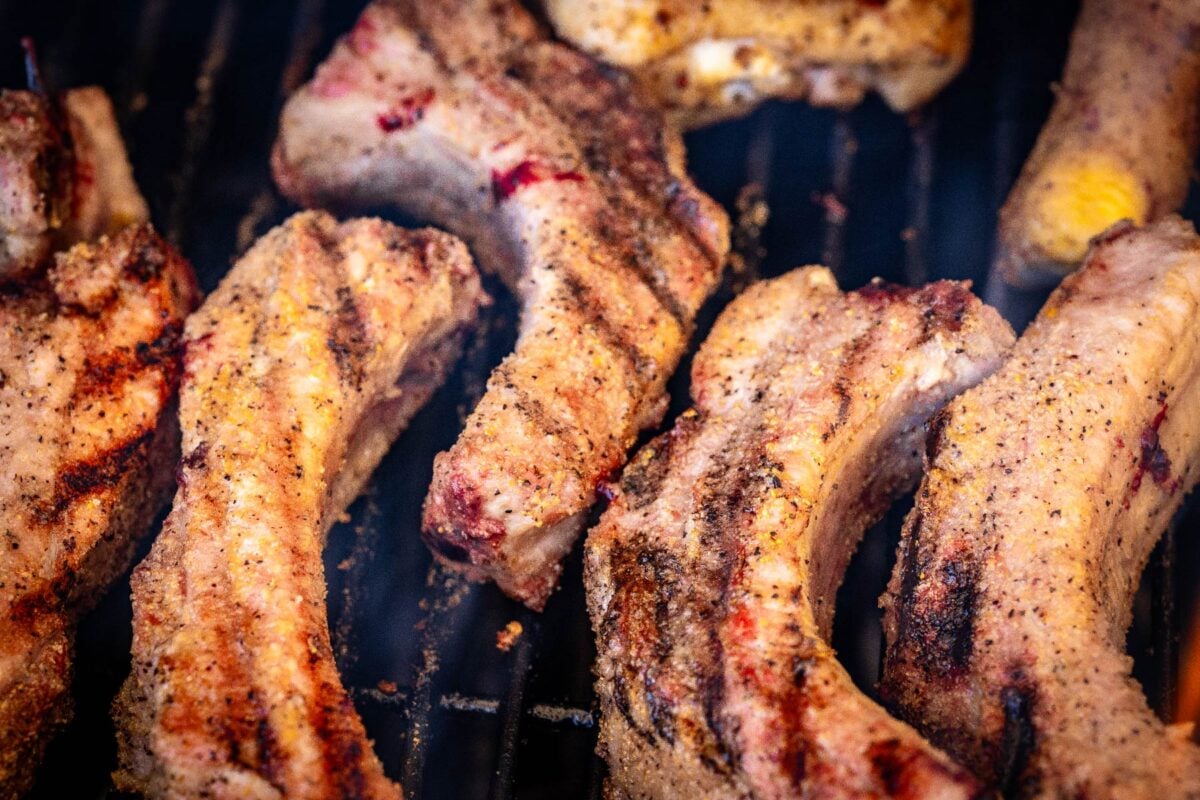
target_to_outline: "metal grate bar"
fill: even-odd
[[[69,78],[68,71],[71,54],[78,50],[86,32],[84,28],[85,11],[88,5],[84,0],[76,0],[61,27],[62,33],[45,53],[42,69],[46,73],[48,86],[52,89],[61,89],[68,88]]]
[[[930,205],[934,165],[934,154],[937,126],[935,118],[929,112],[915,112],[908,120],[913,151],[908,180],[908,221],[904,232],[905,248],[905,277],[907,284],[915,286],[925,284],[929,279],[927,258],[930,224]]]
[[[312,65],[317,47],[321,38],[321,18],[325,5],[324,0],[302,0],[292,24],[286,61],[281,73],[278,94],[272,108],[271,118],[277,120],[287,98],[301,85]],[[259,237],[262,223],[272,218],[279,205],[279,197],[269,179],[266,184],[256,193],[238,224],[236,236],[236,247],[238,252],[243,252]]]
[[[213,99],[215,90],[228,59],[229,50],[235,33],[240,11],[237,0],[223,0],[219,8],[205,48],[206,54],[196,81],[196,98],[185,114],[184,123],[187,129],[181,166],[173,181],[174,196],[168,214],[168,239],[177,246],[183,245],[184,232],[190,213],[193,192],[200,159],[207,144],[213,127]]]
[[[531,670],[534,644],[540,625],[528,609],[522,609],[520,622],[526,633],[518,642],[513,666],[508,694],[505,702],[504,719],[500,754],[498,760],[493,796],[497,800],[503,800],[513,795],[516,759],[519,742],[520,723],[524,706],[524,697]]]
[[[376,501],[377,487],[373,481],[366,494],[366,509],[360,514],[361,520],[355,520],[354,539],[349,555],[344,563],[347,573],[342,590],[342,604],[336,621],[331,627],[332,646],[339,672],[344,675],[354,663],[358,649],[351,646],[354,627],[355,616],[358,612],[358,603],[365,593],[373,553],[379,540],[383,519],[382,513]]]
[[[131,50],[131,56],[122,69],[118,78],[119,93],[116,103],[121,125],[124,130],[129,130],[132,119],[143,110],[147,102],[144,91],[147,78],[158,51],[158,44],[166,16],[169,0],[148,0],[143,4],[134,44]]]
[[[839,113],[833,131],[830,148],[830,159],[833,166],[831,191],[820,198],[825,214],[825,228],[822,261],[836,275],[840,274],[844,258],[846,235],[845,223],[848,216],[846,201],[849,195],[855,157],[859,144],[855,137],[848,113]]]
[[[433,588],[424,601],[428,604],[428,611],[420,623],[422,631],[421,650],[422,663],[412,690],[412,701],[409,714],[409,728],[408,745],[402,769],[402,784],[410,797],[420,797],[429,736],[432,707],[432,683],[441,666],[441,652],[453,632],[455,620],[452,612],[463,600],[469,587],[459,576],[436,563],[430,567],[426,585]]]

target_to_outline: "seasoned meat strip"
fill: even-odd
[[[728,246],[728,218],[686,178],[680,137],[632,99],[624,79],[568,48],[541,39],[532,20],[511,0],[382,1],[371,4],[309,84],[288,101],[273,156],[276,180],[286,193],[304,203],[341,206],[395,204],[464,235],[485,265],[497,270],[524,302],[516,350],[495,372],[456,445],[437,459],[422,526],[437,557],[477,579],[489,578],[533,608],[541,608],[558,580],[560,560],[577,536],[599,483],[621,466],[640,429],[659,421],[665,407],[665,383],[684,351],[695,314],[716,283]]]
[[[996,267],[1002,278],[1012,286],[1030,288],[1053,285],[1081,263],[1090,239],[1123,218],[1142,224],[1178,210],[1188,194],[1200,139],[1200,4],[1192,0],[1084,0],[1072,37],[1068,58],[1052,111],[1000,213]]]
[[[179,450],[174,398],[179,374],[179,341],[184,317],[193,307],[198,296],[190,266],[147,226],[134,226],[113,237],[59,254],[46,280],[0,291],[0,572],[0,798],[16,798],[28,790],[46,743],[71,716],[70,687],[73,634],[77,620],[128,565],[137,539],[144,534],[173,489],[172,469]]]
[[[829,270],[812,266],[752,287],[725,309],[698,355],[691,375],[695,407],[632,458],[614,491],[614,501],[586,541],[588,606],[598,642],[597,690],[603,707],[601,742],[617,792],[635,798],[976,797],[981,788],[969,774],[857,690],[829,644],[837,587],[862,534],[918,476],[925,422],[948,398],[994,371],[1014,336],[1005,322],[959,283],[941,282],[916,290],[876,282],[856,292],[840,293]]]
[[[883,689],[911,722],[987,779],[1001,781],[1018,797],[1200,798],[1200,749],[1156,719],[1131,674],[1124,642],[1140,572],[1166,524],[1194,483],[1200,451],[1200,241],[1190,225],[1173,216],[1138,232],[1122,224],[1094,243],[1081,271],[1064,281],[1017,344],[1002,371],[949,405],[932,426],[924,483],[905,527],[897,565],[884,600],[887,653]]]
[[[109,97],[99,87],[86,87],[65,92],[60,100],[49,101],[33,92],[0,90],[0,281],[23,277],[47,265],[52,251],[148,220],[148,209],[134,182]]]
[[[339,224],[328,215],[303,212],[266,235],[250,249],[186,325],[185,375],[179,395],[184,455],[175,504],[151,553],[133,576],[134,635],[132,672],[116,704],[121,741],[117,786],[153,797],[278,798],[400,798],[400,789],[386,778],[337,673],[326,618],[322,551],[326,530],[358,493],[394,438],[440,383],[484,297],[464,244],[433,230],[406,231],[373,218]]]
[[[932,99],[961,69],[970,50],[972,19],[971,0],[892,0],[888,3],[851,0],[722,0],[713,3],[690,0],[543,0],[546,10],[558,33],[594,55],[633,72],[641,90],[664,106],[674,119],[688,128],[747,113],[769,98],[806,99],[817,105],[849,106],[859,103],[867,90],[877,90],[896,111],[908,111]]]

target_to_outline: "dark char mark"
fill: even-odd
[[[670,626],[670,600],[678,591],[683,566],[673,554],[648,546],[639,535],[633,542],[616,544],[609,553],[610,569],[615,590],[601,626],[604,641],[623,643],[628,655],[619,666],[614,687],[614,702],[629,726],[652,745],[658,737],[671,744],[675,741],[674,706],[656,687],[658,677],[667,664],[674,646]],[[650,727],[644,727],[633,712],[635,692],[641,695],[649,715]]]
[[[176,389],[179,373],[183,321],[172,321],[162,327],[153,340],[138,342],[134,348],[123,348],[100,354],[88,359],[74,392],[75,402],[86,396],[114,391],[146,369],[159,368],[163,370],[166,384],[172,391]]]
[[[702,417],[698,415],[692,416],[681,416],[670,431],[657,437],[642,448],[631,460],[621,475],[620,487],[624,503],[631,510],[638,510],[652,503],[660,493],[663,484],[669,473],[672,455],[677,447],[686,446],[686,441],[702,426]]]
[[[905,656],[913,658],[922,669],[933,675],[956,677],[965,672],[973,650],[974,625],[979,592],[978,583],[980,567],[978,559],[965,552],[960,552],[958,558],[949,560],[930,574],[929,566],[921,563],[920,537],[925,520],[918,504],[901,545],[902,570],[898,612],[899,626],[896,647],[911,649]],[[925,602],[918,607],[916,593],[922,573],[927,573]]]
[[[1000,746],[1000,756],[997,761],[999,783],[1005,796],[1021,795],[1026,796],[1035,792],[1037,783],[1037,775],[1025,775],[1030,756],[1036,746],[1036,731],[1033,721],[1033,713],[1037,695],[1020,670],[1015,670],[1010,677],[1010,683],[1002,689],[1000,698],[1004,715],[1004,724]]]
[[[363,378],[363,363],[370,346],[365,323],[357,306],[352,290],[347,285],[340,285],[336,291],[337,306],[333,318],[331,328],[326,340],[327,347],[333,355],[342,381],[356,387],[361,385]]]
[[[597,334],[603,344],[612,355],[628,365],[627,373],[636,377],[639,383],[647,383],[653,379],[658,370],[657,362],[647,356],[627,332],[614,324],[605,313],[606,304],[579,277],[564,269],[561,276],[562,297]]]
[[[132,437],[92,456],[67,465],[59,473],[52,501],[39,510],[38,515],[43,522],[48,524],[58,519],[74,502],[98,489],[113,485],[139,465],[147,456],[149,447],[155,435],[155,428],[151,426]]]
[[[624,212],[608,212],[601,214],[595,229],[597,238],[616,254],[616,259],[635,279],[649,290],[661,308],[686,332],[690,332],[692,325],[692,316],[675,294],[669,284],[669,280],[649,241],[647,227],[652,224],[643,220],[625,219],[626,215],[637,217],[637,212],[628,210]]]

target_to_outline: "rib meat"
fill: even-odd
[[[929,443],[926,477],[904,531],[898,563],[884,600],[888,643],[884,688],[907,718],[984,777],[1002,782],[1014,796],[1121,798],[1200,797],[1200,749],[1156,719],[1131,674],[1124,643],[1134,594],[1148,554],[1194,482],[1200,453],[1200,242],[1190,225],[1174,216],[1138,232],[1123,224],[1096,241],[1081,271],[1065,280],[1015,347],[1003,370],[953,402],[938,419]]]
[[[545,0],[545,9],[560,34],[596,56],[633,72],[642,90],[665,106],[674,118],[690,127],[749,112],[761,101],[775,97],[809,100],[818,105],[848,106],[859,102],[867,90],[876,90],[897,111],[908,111],[928,101],[958,73],[967,59],[971,41],[972,7],[970,0],[893,0],[884,3],[859,0],[728,0],[701,3],[694,0]]]
[[[715,285],[728,247],[728,222],[722,211],[686,178],[679,136],[631,99],[624,79],[562,45],[542,40],[532,20],[511,0],[390,1],[373,2],[309,83],[286,105],[273,157],[276,180],[287,194],[306,204],[345,206],[395,204],[468,237],[482,262],[497,270],[524,302],[517,350],[496,370],[456,446],[438,457],[425,511],[424,534],[439,558],[478,578],[492,578],[508,593],[539,609],[557,582],[559,564],[581,527],[598,483],[621,466],[640,429],[658,421],[665,407],[665,383],[683,353],[697,309]]]
[[[99,87],[86,87],[65,92],[60,100],[50,101],[29,91],[0,91],[0,281],[21,277],[47,264],[52,251],[148,220],[148,209],[135,184],[108,96]]]
[[[972,776],[858,691],[829,646],[836,591],[861,535],[918,476],[925,422],[947,399],[996,370],[1013,337],[1006,323],[960,284],[941,282],[916,290],[876,283],[843,295],[825,268],[805,268],[749,289],[722,314],[692,368],[694,408],[681,416],[673,429],[642,449],[623,472],[612,504],[586,542],[586,584],[599,655],[597,671],[602,713],[601,743],[618,793],[637,798],[975,797],[980,789]]]
[[[393,440],[442,380],[483,297],[466,248],[452,237],[432,230],[406,231],[376,219],[339,224],[325,214],[299,213],[253,246],[188,322],[180,410],[184,454],[175,504],[149,557],[135,570],[133,670],[116,705],[121,736],[117,786],[153,797],[282,798],[400,798],[400,789],[386,778],[337,673],[326,618],[322,549],[326,530],[357,494]]]
[[[147,226],[134,226],[111,238],[77,246],[59,256],[44,281],[6,288],[0,295],[0,625],[0,798],[18,797],[28,789],[47,741],[72,715],[69,691],[75,621],[128,565],[136,539],[145,533],[174,486],[170,474],[179,449],[174,400],[179,371],[178,342],[184,318],[198,298],[190,266]]]

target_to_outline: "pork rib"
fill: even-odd
[[[927,456],[927,474],[905,528],[897,565],[884,600],[888,644],[883,688],[909,720],[986,778],[1004,782],[1015,797],[1200,797],[1200,749],[1156,719],[1131,674],[1124,642],[1139,577],[1154,544],[1195,480],[1200,451],[1200,242],[1189,224],[1173,217],[1137,232],[1124,223],[1095,242],[1081,271],[1065,280],[1018,343],[1002,371],[953,402],[937,420]]]
[[[50,101],[30,91],[0,91],[0,281],[24,277],[47,265],[52,252],[148,220],[148,209],[135,184],[109,98],[99,87],[86,87],[65,92],[60,99]]]
[[[0,291],[0,529],[5,540],[0,545],[0,798],[19,797],[28,789],[47,741],[69,719],[72,643],[76,619],[129,564],[136,540],[146,532],[173,488],[172,468],[179,451],[174,399],[179,373],[178,344],[184,318],[198,298],[191,267],[147,226],[134,226],[111,238],[79,245],[59,255],[45,280]]]
[[[688,128],[747,113],[767,98],[807,99],[817,105],[849,106],[859,103],[867,90],[877,90],[896,111],[908,111],[930,100],[959,72],[966,60],[971,43],[972,5],[968,0],[894,0],[888,3],[853,0],[800,1],[796,0],[727,0],[705,3],[686,0],[545,0],[546,11],[560,34],[595,55],[632,72],[644,92],[664,106],[672,117]]]
[[[483,296],[465,246],[448,235],[429,230],[407,231],[375,219],[338,224],[325,214],[304,213],[269,233],[247,252],[186,326],[185,373],[179,398],[184,454],[175,504],[150,555],[135,571],[133,668],[116,706],[121,735],[117,786],[153,797],[306,798],[400,798],[400,789],[386,778],[337,673],[327,625],[321,552],[327,528],[357,494],[397,434],[439,385]]]
[[[837,587],[863,532],[918,476],[925,422],[947,399],[996,370],[1013,337],[1008,325],[960,284],[944,282],[912,290],[878,283],[843,295],[825,268],[806,268],[750,288],[722,314],[693,366],[694,408],[633,457],[621,478],[612,504],[586,542],[586,583],[599,656],[597,671],[602,710],[601,745],[618,792],[635,798],[974,797],[980,790],[973,777],[857,690],[829,645]]]
[[[680,137],[630,98],[624,79],[569,48],[541,39],[535,24],[513,0],[381,0],[367,7],[354,29],[285,108],[273,157],[276,180],[286,194],[304,203],[339,206],[394,204],[468,238],[483,264],[497,270],[524,302],[516,351],[497,369],[457,444],[438,458],[425,510],[424,533],[438,557],[477,578],[492,578],[508,593],[540,609],[558,580],[559,562],[578,534],[599,482],[620,466],[639,431],[662,417],[666,382],[684,350],[696,311],[715,285],[728,247],[728,222],[723,212],[685,177]]]

